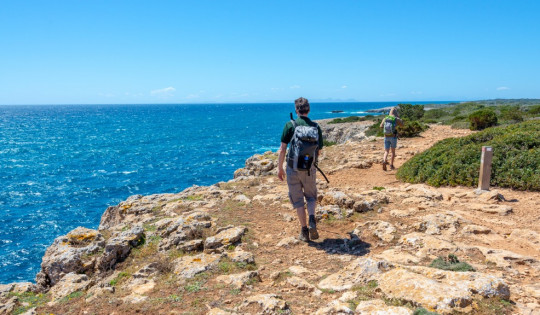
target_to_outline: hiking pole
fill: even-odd
[[[318,167],[317,163],[314,164],[316,169],[321,173],[327,182],[328,183],[330,183],[328,179],[321,169]]]

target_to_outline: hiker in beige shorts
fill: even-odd
[[[315,210],[317,198],[316,175],[315,165],[319,152],[323,146],[323,141],[322,132],[318,124],[310,120],[307,116],[310,111],[310,106],[308,100],[304,98],[300,98],[295,101],[295,110],[298,116],[296,120],[292,120],[286,123],[282,133],[280,150],[278,164],[278,178],[283,181],[286,173],[290,201],[296,210],[301,227],[301,231],[299,239],[306,242],[317,239],[319,237],[316,226],[315,214]],[[285,154],[289,143],[291,144],[287,157],[287,167],[285,172],[282,165],[285,161]],[[302,139],[310,138],[311,142],[304,144],[300,143],[298,133],[302,133]],[[307,205],[307,209],[309,216],[309,228],[306,218],[306,210],[304,204],[304,198]]]

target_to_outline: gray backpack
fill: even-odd
[[[288,151],[287,158],[288,165],[296,171],[308,171],[308,176],[310,176],[310,170],[317,157],[316,156],[317,153],[319,140],[318,125],[312,126],[298,126],[295,121],[291,119],[294,129],[294,133],[290,143],[290,147]]]
[[[396,117],[390,116],[390,115],[385,117],[384,128],[384,132],[385,136],[395,136],[397,135],[396,124]]]

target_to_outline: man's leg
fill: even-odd
[[[391,149],[391,163],[390,165],[391,169],[394,169],[394,164],[395,154],[396,156],[395,152],[396,150],[393,146]]]
[[[383,170],[386,171],[387,169],[386,165],[388,164],[387,161],[388,156],[391,144],[388,137],[384,137],[384,148],[385,152],[383,158]]]
[[[298,218],[300,223],[302,227],[306,227],[307,226],[306,217],[305,207],[301,206],[303,207],[296,208]]]
[[[302,183],[300,179],[300,172],[292,170],[289,166],[286,170],[287,177],[287,181],[289,192],[289,197],[290,201],[297,212],[298,218],[301,225],[301,232],[299,238],[300,240],[305,242],[309,241],[309,232],[307,227],[305,210],[304,205],[304,194],[302,188]]]
[[[304,195],[306,200],[309,217],[309,222],[308,226],[311,241],[319,238],[318,232],[316,226],[315,211],[317,199],[316,173],[316,168],[312,168],[310,172],[310,176],[308,176],[306,171],[301,178],[304,188]]]

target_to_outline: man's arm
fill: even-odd
[[[285,159],[285,156],[287,148],[287,143],[281,142],[281,144],[278,161],[278,178],[282,181],[283,181],[285,177],[285,173],[283,168],[283,164]]]
[[[400,126],[404,126],[403,120],[399,118],[397,118],[397,124]]]
[[[383,128],[384,124],[384,122],[386,118],[385,118],[381,121],[380,128]]]

